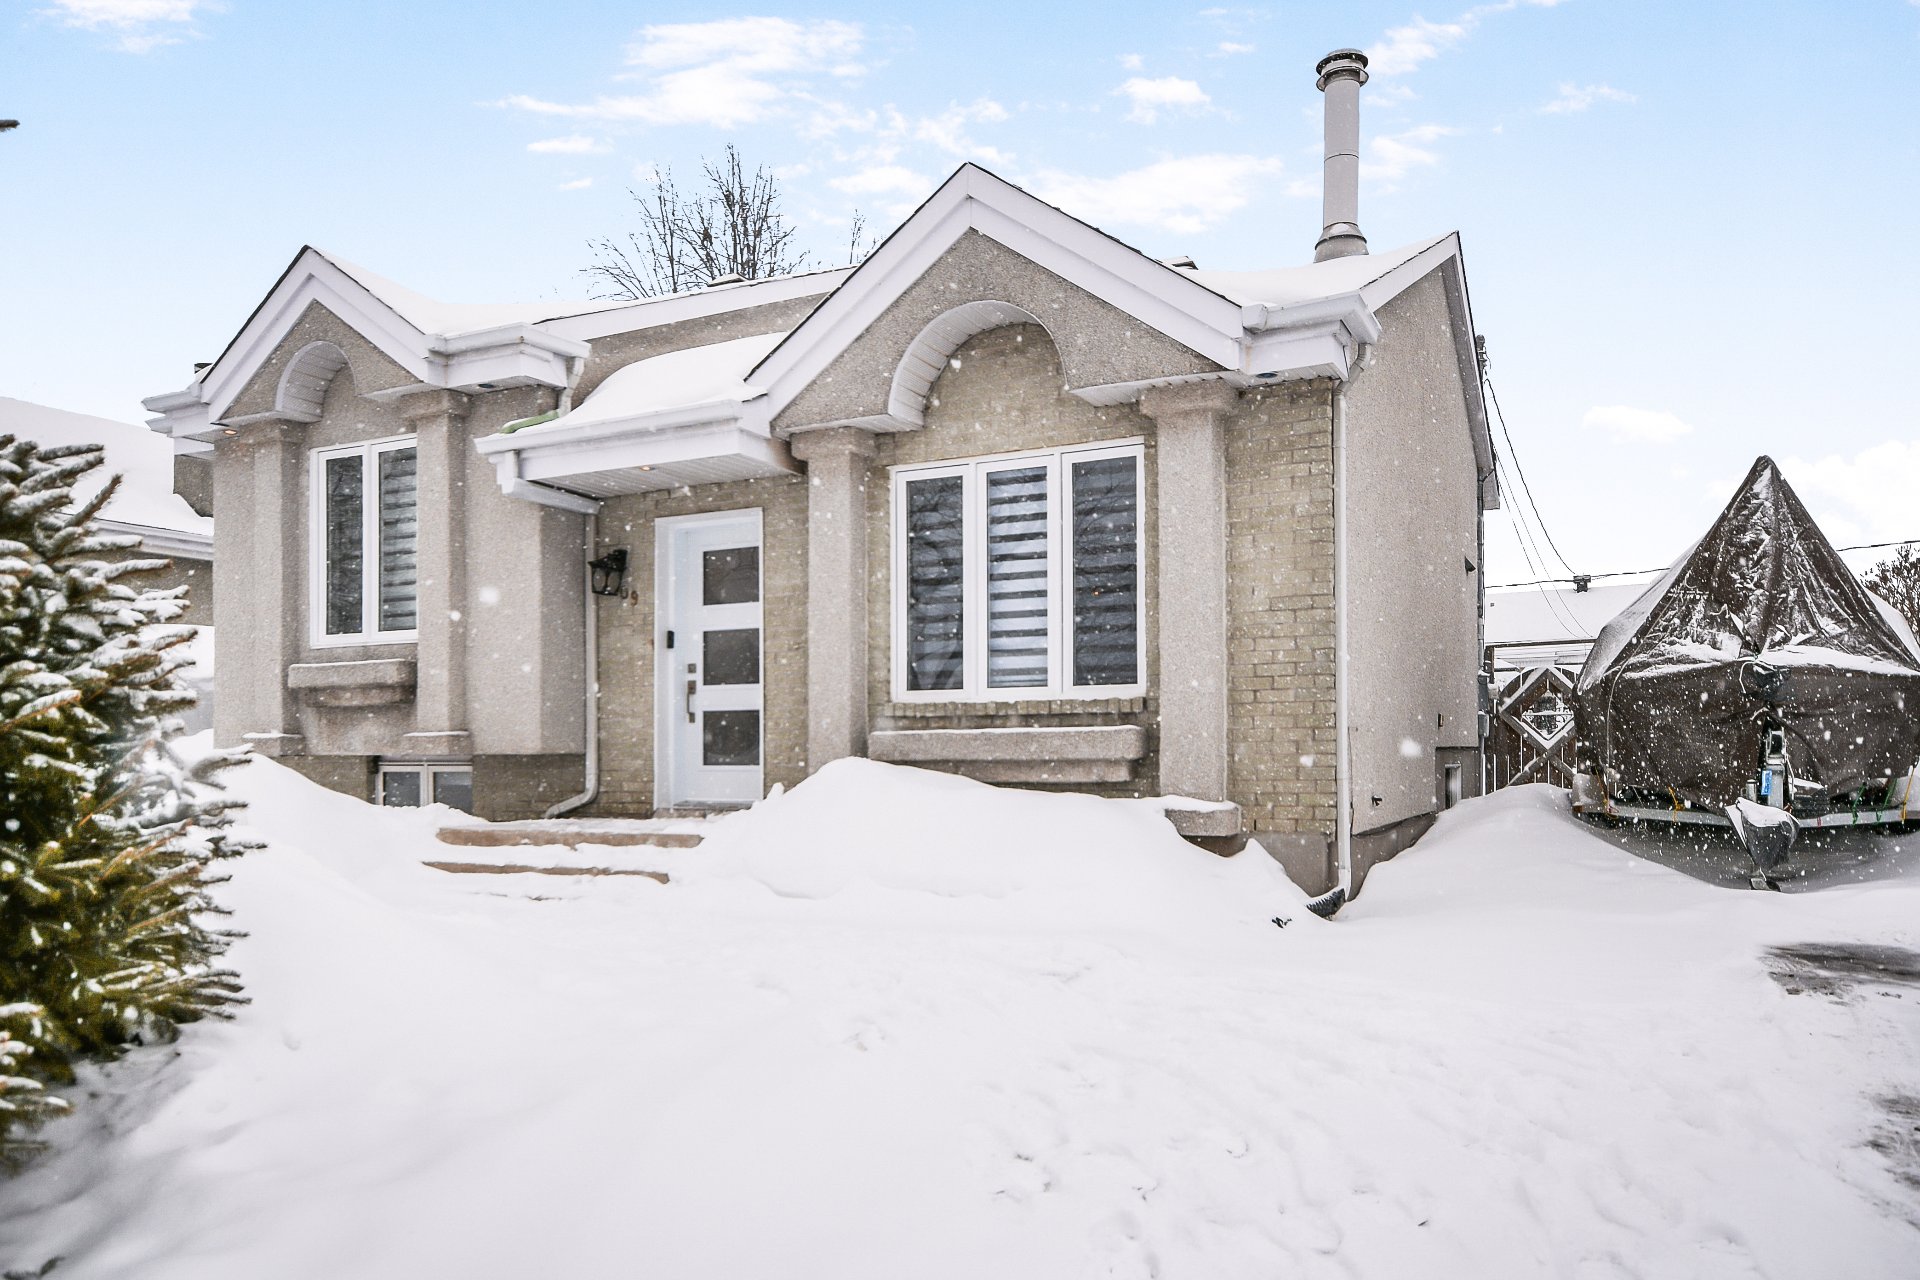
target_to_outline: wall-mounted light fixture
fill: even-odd
[[[589,562],[592,593],[597,595],[615,597],[623,594],[625,574],[628,562],[628,552],[626,548],[613,548],[601,557]]]

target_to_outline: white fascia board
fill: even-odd
[[[748,402],[727,399],[669,408],[621,418],[568,426],[564,419],[519,432],[481,437],[474,443],[484,457],[510,452],[534,454],[657,434],[678,428],[719,424],[755,428],[766,434],[766,398],[760,397]]]
[[[496,472],[496,479],[503,494],[509,497],[580,514],[597,515],[602,504],[597,500],[526,479],[521,474],[521,454],[511,452],[500,454],[493,459]]]
[[[140,537],[143,543],[138,550],[155,556],[185,558],[211,561],[213,557],[213,539],[211,535],[183,531],[96,517],[94,523],[103,532],[118,535],[132,535]]]
[[[143,406],[158,415],[147,420],[149,430],[174,438],[177,450],[183,440],[204,440],[213,434],[213,429],[207,405],[201,397],[200,386],[196,383],[180,391],[149,397],[142,401]]]
[[[974,229],[1230,370],[1241,363],[1239,307],[1212,291],[970,164],[953,176],[886,243],[755,368],[751,377],[766,388],[777,412],[874,321],[968,229]]]
[[[202,377],[200,385],[210,420],[217,423],[237,395],[313,302],[318,302],[423,383],[432,381],[432,361],[428,338],[318,251],[308,248],[219,359]]]
[[[522,455],[518,474],[529,481],[564,481],[569,478],[595,473],[633,469],[665,469],[677,464],[718,458],[743,457],[778,471],[794,472],[797,468],[785,446],[759,433],[726,421],[607,441]]]
[[[828,295],[853,271],[850,267],[693,291],[631,303],[610,305],[607,309],[540,321],[540,328],[552,335],[582,342],[691,320],[700,319],[796,298]]]
[[[1376,311],[1447,260],[1460,258],[1460,243],[1457,233],[1448,233],[1378,279],[1362,287],[1358,293],[1369,308]]]
[[[427,388],[457,387],[504,381],[565,386],[568,360],[589,354],[584,341],[521,323],[448,336],[424,334],[318,250],[305,249],[214,365],[185,391],[152,398],[146,405],[163,416],[150,425],[175,436],[203,434],[219,422],[234,399],[313,302],[321,304]]]

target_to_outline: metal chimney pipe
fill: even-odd
[[[1355,49],[1341,49],[1328,54],[1316,66],[1318,88],[1325,94],[1324,131],[1323,230],[1315,249],[1315,261],[1368,253],[1367,242],[1357,223],[1359,186],[1359,90],[1368,81],[1366,55]]]

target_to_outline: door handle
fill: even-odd
[[[695,679],[689,679],[686,684],[686,705],[687,723],[692,724],[696,723],[696,717],[693,705],[693,701],[696,690],[696,683]]]

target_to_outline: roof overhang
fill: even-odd
[[[479,438],[475,448],[492,462],[504,492],[536,501],[546,501],[539,488],[595,502],[604,498],[713,483],[798,473],[799,468],[785,444],[770,435],[765,397],[745,401],[724,399],[569,427],[565,421]]]
[[[117,535],[132,535],[141,538],[141,551],[158,556],[211,561],[213,557],[213,538],[211,534],[185,531],[100,517],[96,517],[94,522],[101,531]]]
[[[142,403],[157,415],[147,425],[174,438],[212,439],[222,426],[281,415],[261,412],[230,420],[227,415],[235,399],[315,302],[329,310],[413,378],[413,383],[371,393],[374,399],[392,399],[428,389],[487,390],[526,385],[566,386],[569,361],[589,355],[587,342],[526,323],[505,324],[451,335],[424,333],[347,272],[311,246],[303,248],[219,357],[185,389],[148,398]]]

